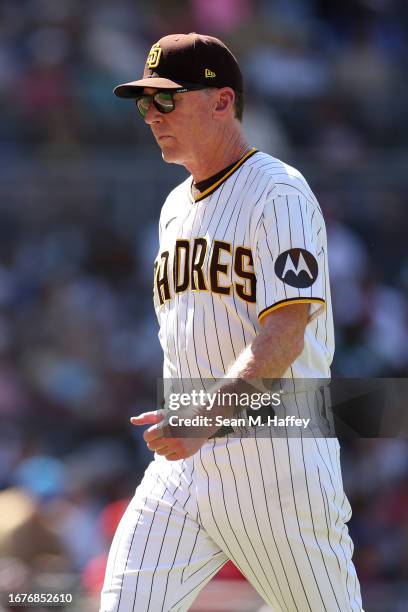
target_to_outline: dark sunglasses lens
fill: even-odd
[[[140,114],[143,118],[147,115],[151,102],[154,101],[155,106],[159,112],[164,113],[168,113],[174,110],[175,106],[172,93],[164,92],[158,92],[154,95],[148,94],[142,95],[135,99],[136,104]]]
[[[156,107],[160,112],[164,113],[168,113],[174,110],[175,107],[172,93],[164,92],[159,92],[154,95],[154,100]]]
[[[144,96],[140,96],[140,97],[136,99],[136,104],[138,109],[141,116],[144,117],[147,115],[152,97],[150,95],[146,95]]]

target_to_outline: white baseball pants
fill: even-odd
[[[226,438],[210,440],[191,458],[172,463],[157,455],[150,465],[119,525],[111,547],[102,595],[100,612],[180,612],[188,610],[198,593],[228,559],[232,560],[273,610],[285,612],[361,612],[362,608],[359,583],[352,560],[353,546],[346,524],[352,513],[343,489],[337,438],[311,438]]]

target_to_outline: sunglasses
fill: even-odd
[[[153,94],[140,94],[134,99],[139,112],[142,117],[146,117],[152,102],[157,110],[161,113],[166,114],[172,112],[175,108],[174,93],[182,93],[204,89],[198,85],[197,87],[188,87],[172,90],[161,90]]]

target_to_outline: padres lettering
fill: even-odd
[[[222,295],[230,295],[233,290],[240,298],[254,304],[256,300],[256,278],[253,265],[253,257],[251,249],[244,246],[238,246],[233,249],[232,244],[222,241],[214,240],[211,253],[206,238],[200,237],[194,239],[193,243],[185,239],[178,239],[175,243],[173,262],[173,269],[170,271],[169,256],[169,251],[163,251],[155,262],[154,283],[161,306],[175,295],[190,288],[194,291],[209,291]],[[242,282],[231,282],[231,273],[232,269]]]

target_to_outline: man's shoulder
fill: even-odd
[[[261,152],[257,152],[253,157],[253,169],[260,173],[258,177],[262,192],[261,196],[256,198],[256,203],[254,207],[255,224],[260,215],[267,216],[271,215],[276,216],[276,210],[280,207],[284,207],[286,211],[287,206],[303,211],[307,210],[310,211],[316,210],[321,216],[322,212],[320,206],[307,181],[303,175],[298,169],[283,161],[268,154]]]
[[[285,162],[268,154],[258,151],[253,157],[254,168],[260,173],[260,176],[267,178],[269,182],[268,194],[272,197],[278,197],[282,195],[301,194],[308,198],[314,197],[306,180],[302,173],[296,168]]]

